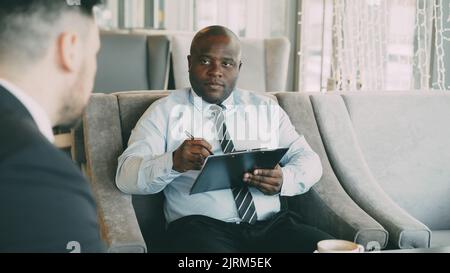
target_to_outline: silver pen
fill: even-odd
[[[192,140],[194,140],[194,136],[190,134],[187,130],[183,131],[185,132],[186,136]]]
[[[193,135],[191,134],[186,130],[184,131],[186,135],[190,140],[194,140],[195,139]],[[207,147],[203,146],[210,154],[210,155],[214,155],[211,150],[210,151]]]

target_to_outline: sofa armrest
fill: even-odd
[[[423,224],[414,218],[408,213],[394,202],[379,186],[368,170],[359,169],[360,173],[356,177],[351,177],[345,174],[338,172],[340,177],[347,182],[344,187],[349,194],[358,205],[378,221],[385,228],[389,231],[390,237],[390,246],[396,248],[426,248],[430,246],[431,240],[431,231]]]
[[[325,173],[321,180],[305,194],[294,197],[289,200],[289,208],[294,210],[301,215],[306,224],[314,226],[324,231],[337,238],[353,241],[364,246],[368,250],[375,250],[378,248],[382,249],[386,247],[388,240],[388,232],[376,221],[361,209],[345,192],[341,187],[333,173]]]
[[[329,162],[316,122],[313,110],[308,93],[280,92],[275,94],[280,105],[289,116],[292,123],[299,134],[303,134],[305,138],[312,148],[318,155],[321,160],[323,171],[323,175],[320,181],[316,184],[305,194],[289,198],[289,208],[299,213],[307,224],[314,226],[338,238],[354,241],[362,245],[371,250],[376,246],[374,242],[378,243],[380,248],[384,248],[388,241],[388,233],[381,225],[367,214],[349,197],[340,184]]]
[[[316,118],[329,159],[332,164],[335,173],[345,190],[358,205],[380,223],[389,232],[390,238],[390,245],[393,247],[406,248],[424,248],[430,246],[431,232],[428,228],[396,204],[384,191],[380,186],[372,174],[367,164],[359,145],[348,113],[344,102],[340,96],[336,95],[318,96],[314,94],[311,98]]]
[[[105,189],[104,185],[114,185],[112,181],[99,183],[94,181],[93,186],[96,197],[98,209],[99,221],[101,228],[102,237],[106,243],[108,252],[113,253],[144,253],[147,251],[146,244],[140,230],[132,203],[131,195],[124,194],[115,189]],[[99,184],[104,186],[98,186]]]
[[[101,94],[93,94],[89,103],[83,116],[83,126],[85,149],[87,174],[92,188],[97,205],[98,215],[101,228],[102,237],[106,242],[108,248],[108,252],[146,252],[146,245],[140,230],[130,196],[119,191],[114,182],[117,165],[117,159],[123,149],[122,140],[120,118],[117,97],[113,95]]]
[[[428,227],[421,223],[400,207],[380,188],[368,169],[359,169],[359,175],[352,177],[338,171],[340,177],[347,182],[344,187],[349,194],[358,204],[363,209],[378,221],[385,228],[389,231],[390,237],[390,245],[394,248],[425,248],[430,247],[431,241],[431,232]]]

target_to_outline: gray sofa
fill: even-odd
[[[99,93],[109,93],[118,91],[135,90],[153,90],[167,89],[169,76],[170,62],[170,41],[167,36],[161,35],[129,34],[129,33],[103,31],[100,36],[101,42],[101,47],[97,57],[98,67],[94,87],[94,92]]]
[[[164,241],[163,235],[165,224],[162,207],[163,195],[129,195],[121,193],[116,187],[114,181],[118,157],[126,147],[131,131],[140,117],[151,103],[168,94],[167,92],[127,92],[111,94],[93,94],[83,117],[85,150],[87,171],[97,201],[102,232],[110,252],[156,252],[163,251]],[[302,133],[321,158],[324,172],[322,179],[306,194],[286,199],[288,208],[297,211],[306,223],[313,225],[339,238],[353,241],[365,245],[385,247],[388,240],[388,233],[381,225],[354,203],[341,186],[328,160],[316,122],[309,95],[305,94],[281,92],[283,93],[274,93],[280,104],[287,112],[297,130]]]
[[[318,126],[332,167],[345,190],[355,202],[381,224],[389,233],[389,244],[391,248],[424,248],[450,245],[450,129],[449,125],[450,109],[450,93],[437,91],[421,92],[390,92],[318,94],[310,96]]]

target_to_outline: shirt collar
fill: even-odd
[[[205,109],[208,109],[211,104],[212,106],[212,104],[205,101],[193,91],[191,87],[189,94],[189,99],[190,101],[194,106],[197,110],[202,111]],[[234,93],[235,95],[235,90],[233,90],[231,94],[222,102],[223,108],[227,110],[231,110],[234,108],[235,104],[235,98]]]
[[[40,131],[50,142],[54,143],[54,137],[50,120],[47,114],[42,107],[29,96],[18,87],[12,83],[7,81],[3,79],[0,79],[0,85],[2,86],[20,101],[25,107],[29,112],[33,119],[37,125]]]

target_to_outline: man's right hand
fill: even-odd
[[[210,144],[205,140],[201,138],[197,138],[192,140],[185,140],[179,148],[173,152],[173,169],[178,172],[185,172],[191,170],[200,170],[205,160],[210,154],[209,152],[212,148]]]

